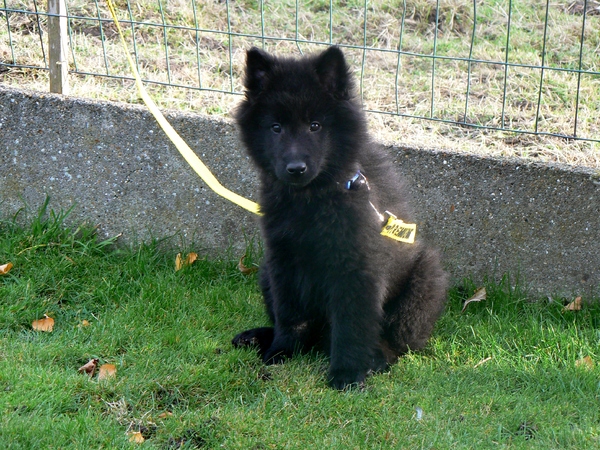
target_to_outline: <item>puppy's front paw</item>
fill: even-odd
[[[284,349],[272,347],[264,353],[263,357],[263,361],[266,365],[270,365],[279,364],[283,363],[287,357],[291,356],[291,352],[289,352]]]
[[[363,390],[366,373],[361,371],[345,369],[338,369],[336,370],[331,370],[329,374],[329,383],[331,387],[338,390],[359,389]]]

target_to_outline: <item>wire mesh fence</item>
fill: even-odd
[[[257,0],[117,0],[118,16],[141,76],[162,104],[170,106],[201,101],[203,111],[220,113],[228,110],[241,93],[245,49],[255,45],[277,53],[309,53],[335,43],[343,48],[360,81],[360,93],[366,109],[375,113],[449,123],[467,127],[556,136],[600,142],[600,2],[591,0],[530,2],[525,0],[343,0]],[[131,77],[112,19],[103,0],[67,0],[69,72],[80,92],[95,97],[107,97],[107,91],[131,91]],[[0,81],[43,88],[49,67],[46,1],[4,0],[0,12]]]

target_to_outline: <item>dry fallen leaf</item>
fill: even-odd
[[[190,252],[186,257],[185,263],[187,264],[185,265],[190,265],[197,260],[198,256],[198,254],[194,252]]]
[[[184,267],[191,265],[194,261],[196,261],[198,257],[197,253],[193,252],[189,252],[186,256],[184,260],[181,256],[181,253],[178,253],[176,257],[175,268],[176,272],[180,270]]]
[[[81,326],[84,327],[86,327],[91,325],[89,321],[85,319],[81,322]]]
[[[580,297],[576,297],[575,300],[564,307],[564,311],[578,311],[582,309],[582,298]]]
[[[113,364],[102,364],[104,365],[100,366],[99,371],[98,380],[100,380],[112,378],[116,376],[116,366]]]
[[[78,372],[87,374],[91,378],[94,374],[96,370],[97,366],[99,360],[97,358],[93,358],[84,365],[78,369]]]
[[[0,275],[4,275],[6,274],[12,269],[13,265],[12,263],[8,262],[8,263],[1,265],[0,266]]]
[[[587,369],[591,369],[593,368],[595,364],[591,357],[590,356],[586,356],[586,357],[580,359],[576,361],[575,365],[578,367],[582,367]]]
[[[462,312],[464,313],[469,303],[474,302],[478,302],[484,300],[486,300],[487,295],[485,287],[478,289],[473,296],[464,302]]]
[[[145,440],[141,432],[137,431],[139,432],[129,432],[128,434],[129,438],[129,442],[138,443],[143,443]]]
[[[167,411],[158,415],[158,418],[163,419],[165,419],[174,415],[172,414],[174,413]]]
[[[43,315],[46,317],[43,319],[36,320],[32,322],[32,328],[37,331],[48,332],[52,332],[53,330],[54,322],[55,322],[53,318],[47,316],[47,315]]]
[[[245,275],[249,275],[258,271],[258,267],[254,266],[250,267],[248,267],[244,264],[244,260],[246,256],[246,254],[244,254],[240,259],[238,264],[238,268],[241,273]]]

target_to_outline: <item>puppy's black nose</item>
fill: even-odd
[[[306,164],[303,162],[292,162],[288,164],[287,163],[286,169],[289,174],[295,176],[300,176],[304,174],[306,172],[307,168]]]

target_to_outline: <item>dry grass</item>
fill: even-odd
[[[136,22],[135,37],[138,63],[143,78],[159,83],[171,83],[182,87],[147,84],[159,106],[226,116],[239,100],[240,91],[245,49],[252,45],[264,46],[269,51],[298,54],[322,49],[327,42],[342,44],[360,82],[365,108],[387,114],[370,114],[373,133],[382,141],[427,148],[433,147],[505,157],[516,157],[600,168],[600,143],[503,132],[397,116],[393,114],[438,118],[488,127],[504,127],[535,132],[538,98],[541,94],[537,132],[572,135],[577,108],[577,136],[599,139],[600,75],[578,74],[582,17],[580,1],[552,3],[548,16],[548,30],[544,30],[545,6],[517,0],[513,1],[508,59],[512,65],[505,73],[508,1],[478,2],[475,16],[472,1],[458,0],[435,0],[371,0],[366,9],[364,0],[335,1],[330,22],[329,1],[317,0],[297,2],[290,0],[263,2],[252,1],[171,1],[141,0],[131,5],[131,15]],[[127,65],[112,23],[94,20],[98,15],[96,2],[73,0],[68,2],[72,29],[72,45],[75,56],[70,69],[83,73],[128,76]],[[44,60],[34,15],[12,13],[9,17],[12,44],[10,48],[6,25],[0,27],[0,60],[35,68],[10,68],[0,73],[1,82],[46,91],[47,79]],[[128,81],[95,76],[72,76],[72,95],[130,102],[137,102],[134,86]],[[581,70],[600,71],[600,18],[588,1]],[[30,1],[7,1],[8,9],[32,9]],[[547,37],[543,84],[540,92],[542,53],[544,31]],[[121,19],[130,19],[125,0],[118,0]],[[473,17],[477,17],[475,39],[471,47]],[[99,2],[100,16],[109,18],[103,2]],[[574,101],[579,83],[579,105]],[[131,42],[131,29],[126,26],[127,37]],[[163,23],[180,27],[163,29]],[[467,63],[469,56],[481,62]],[[396,49],[406,52],[399,58]],[[434,50],[439,59],[431,58]]]

